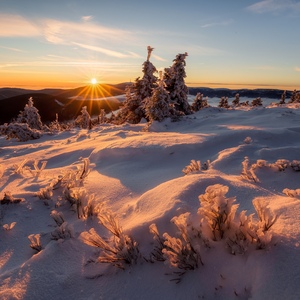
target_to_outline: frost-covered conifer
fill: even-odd
[[[252,106],[262,106],[262,101],[260,97],[258,97],[251,102]]]
[[[205,107],[209,107],[208,103],[207,102],[207,97],[203,99],[203,94],[199,93],[197,93],[197,94],[192,105],[192,110],[195,111],[195,112],[200,110]]]
[[[81,115],[79,115],[76,119],[75,123],[79,125],[81,128],[86,129],[91,129],[91,119],[86,106],[84,106],[81,111]]]
[[[191,114],[191,109],[187,99],[188,89],[185,83],[184,79],[186,76],[185,68],[186,64],[185,60],[188,55],[186,51],[184,54],[178,54],[173,61],[173,65],[169,68],[165,68],[164,80],[166,84],[166,88],[170,95],[171,101],[174,105],[175,109],[176,110],[185,114]]]
[[[296,88],[292,93],[289,103],[294,103],[296,99],[296,92],[297,94]]]
[[[281,96],[281,98],[279,104],[285,104],[286,96],[286,91],[284,91]]]
[[[149,60],[152,52],[154,48],[147,47],[148,52],[147,59],[143,64],[143,68],[142,70],[144,74],[142,78],[138,77],[133,84],[126,87],[126,98],[123,104],[123,106],[117,118],[122,123],[126,121],[130,123],[140,123],[141,119],[145,117],[145,111],[144,107],[145,105],[143,101],[147,98],[151,97],[153,89],[157,86],[157,77],[154,75],[157,71],[155,67]]]
[[[42,129],[43,125],[41,121],[41,118],[36,107],[34,107],[34,105],[32,97],[30,97],[24,109],[24,111],[21,111],[17,119],[17,122],[20,123],[27,123],[30,128],[40,130]]]
[[[228,99],[228,97],[221,97],[220,100],[218,107],[223,108],[229,108]]]
[[[234,106],[238,106],[240,103],[240,96],[238,92],[235,96],[235,98],[232,103]]]
[[[145,107],[145,112],[146,116],[149,120],[150,121],[156,121],[154,120],[161,121],[170,116],[170,98],[168,93],[165,88],[162,76],[162,71],[160,71],[160,79],[159,86],[153,90],[153,93],[151,97],[146,98],[144,103]]]
[[[34,129],[30,128],[28,124],[26,123],[11,123],[9,124],[5,123],[4,125],[0,125],[0,133],[4,135],[6,135],[7,139],[16,138],[20,141],[25,141],[34,139],[38,139],[42,136],[41,131]]]

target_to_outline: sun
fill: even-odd
[[[95,85],[96,83],[97,85],[97,79],[96,78],[92,78],[91,80],[91,84]]]

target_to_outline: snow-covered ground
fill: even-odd
[[[241,176],[242,163],[247,155],[250,165],[261,159],[272,165],[281,158],[289,161],[300,160],[300,109],[291,104],[280,107],[229,110],[211,107],[182,118],[179,122],[154,123],[145,131],[146,124],[116,126],[107,124],[96,127],[89,131],[78,129],[53,135],[45,135],[40,139],[27,142],[8,141],[0,136],[0,199],[9,191],[15,199],[23,197],[23,202],[0,205],[0,299],[91,299],[260,299],[300,299],[300,199],[297,191],[300,187],[300,174],[289,166],[282,171],[266,166],[253,170],[259,182]],[[197,212],[200,206],[199,195],[203,195],[207,187],[218,183],[230,187],[226,197],[235,197],[239,207],[236,216],[243,210],[247,210],[247,214],[256,213],[252,203],[254,199],[266,204],[279,218],[271,228],[272,240],[266,249],[258,250],[251,246],[244,254],[232,255],[224,240],[209,242],[209,247],[201,245],[200,250],[202,262],[196,270],[187,270],[183,276],[164,262],[148,262],[155,245],[149,226],[155,223],[161,234],[166,232],[176,237],[177,227],[169,221],[174,217],[190,211],[196,229],[200,222]],[[55,189],[51,200],[42,200],[34,194],[70,170],[82,169],[89,160],[91,171],[81,184],[87,195],[95,194],[95,202],[104,202],[115,213],[124,233],[129,235],[138,243],[141,259],[122,270],[109,264],[88,262],[99,255],[99,250],[82,242],[80,234],[92,228],[102,237],[111,238],[109,232],[99,224],[97,218],[79,219],[69,203],[62,199],[62,187]],[[74,231],[72,238],[52,240],[51,235],[58,227],[50,214],[54,210],[63,213],[65,220]],[[192,160],[210,161],[209,168],[185,175],[182,171]],[[32,234],[39,236],[42,249],[39,253],[32,249],[28,237]],[[296,197],[286,196],[283,189],[288,189]],[[45,169],[38,174],[43,161],[47,161]],[[34,161],[39,162],[35,170]]]

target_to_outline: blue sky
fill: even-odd
[[[243,86],[252,87],[277,87],[290,89],[299,88],[300,80],[300,59],[299,55],[300,43],[300,1],[287,0],[241,1],[236,0],[216,1],[188,0],[184,1],[170,0],[134,1],[110,0],[45,1],[31,0],[0,0],[0,86],[37,87],[72,87],[84,85],[94,77],[100,82],[113,83],[132,81],[141,74],[141,67],[147,56],[146,46],[150,45],[155,48],[151,57],[152,63],[160,70],[171,65],[173,60],[178,53],[188,52],[186,71],[187,75],[187,85],[229,87]]]

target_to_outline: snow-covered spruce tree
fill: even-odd
[[[81,128],[86,129],[91,129],[91,119],[86,106],[84,106],[81,111],[81,115],[78,116],[75,121],[75,124],[80,126]]]
[[[228,97],[221,97],[220,100],[218,107],[223,108],[229,108],[228,99]]]
[[[149,61],[152,52],[154,48],[147,47],[148,52],[147,59],[143,64],[143,68],[142,70],[144,74],[142,78],[138,77],[133,84],[126,87],[126,98],[123,104],[123,106],[117,117],[117,118],[120,123],[127,122],[135,124],[140,123],[141,119],[146,117],[145,112],[145,105],[144,100],[152,96],[152,91],[157,85],[157,77],[154,75],[157,71],[154,65]]]
[[[251,104],[252,104],[253,107],[258,106],[262,106],[262,104],[263,106],[262,101],[260,97],[255,98],[257,99],[252,100]]]
[[[24,109],[24,111],[21,111],[17,119],[17,123],[27,123],[30,128],[33,129],[42,130],[43,126],[40,115],[39,116],[38,110],[34,105],[32,97],[30,97]]]
[[[285,104],[286,96],[286,91],[284,91],[281,96],[281,98],[279,104]]]
[[[165,68],[164,79],[166,84],[166,88],[170,95],[171,101],[174,105],[175,110],[184,114],[191,114],[191,109],[187,99],[188,89],[185,83],[184,79],[186,76],[185,68],[186,64],[185,60],[188,55],[186,51],[184,54],[178,54],[173,61],[173,65],[169,68]]]
[[[160,79],[158,87],[154,88],[153,92],[151,97],[149,97],[144,100],[144,104],[146,117],[150,122],[155,121],[161,121],[166,118],[170,117],[171,114],[170,109],[170,98],[168,93],[165,88],[162,73],[162,71],[159,72],[160,75]]]
[[[199,93],[197,93],[197,94],[192,105],[192,109],[195,113],[196,112],[202,109],[202,108],[209,107],[207,100],[207,97],[203,99],[203,94]]]
[[[42,136],[41,131],[34,129],[30,128],[28,124],[26,123],[8,123],[10,124],[5,123],[4,125],[0,125],[0,134],[5,135],[7,139],[16,138],[20,141],[24,142],[25,141],[29,140],[38,139]]]
[[[300,92],[297,92],[296,88],[292,93],[291,98],[290,97],[289,103],[299,103],[300,101]]]
[[[238,92],[235,96],[235,98],[232,103],[234,106],[239,106],[240,102],[240,96]]]

